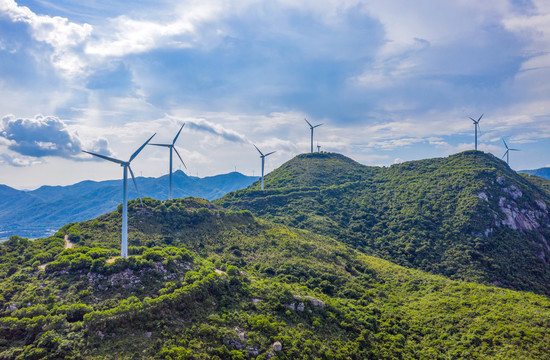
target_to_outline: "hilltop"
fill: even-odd
[[[144,198],[145,207],[132,200],[129,207],[129,258],[110,261],[119,252],[120,210],[92,220],[66,225],[52,237],[33,241],[14,236],[0,246],[0,336],[0,359],[38,359],[136,359],[266,359],[275,354],[280,359],[314,358],[335,359],[455,358],[484,359],[539,359],[550,353],[550,301],[543,296],[452,280],[395,265],[387,261],[364,255],[335,240],[306,231],[292,229],[256,218],[246,211],[228,211],[205,200],[190,198],[163,202]],[[63,249],[65,234],[76,244],[72,249]]]
[[[122,197],[122,180],[110,180],[106,181],[85,181],[67,186],[44,186],[32,191],[20,191],[0,184],[0,239],[5,239],[14,234],[26,237],[41,237],[50,235],[66,223],[90,219],[114,210],[121,201]],[[188,176],[183,172],[179,170],[173,173],[173,197],[181,197],[194,196],[212,200],[220,197],[228,192],[246,187],[258,179],[235,172],[202,178]],[[159,199],[167,199],[169,194],[169,185],[168,174],[157,178],[136,177],[136,181],[142,195]],[[129,199],[138,198],[134,186],[129,182]]]
[[[257,190],[256,183],[246,189],[230,193],[215,202],[229,209],[247,210],[264,219],[330,236],[359,250],[403,265],[458,279],[481,282],[519,290],[527,290],[550,295],[550,220],[548,213],[550,198],[547,191],[538,187],[537,183],[517,174],[502,161],[491,155],[476,151],[469,151],[447,157],[408,162],[385,168],[364,166],[338,154],[316,153],[298,156],[266,176],[264,191]]]

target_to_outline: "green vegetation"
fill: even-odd
[[[531,178],[527,179],[514,172],[503,162],[489,154],[473,151],[469,151],[444,158],[409,162],[385,168],[366,167],[340,155],[327,153],[299,155],[265,177],[265,190],[260,192],[256,184],[247,189],[233,192],[215,202],[221,206],[235,210],[247,210],[264,219],[330,236],[359,250],[406,266],[444,275],[451,278],[493,284],[508,288],[550,295],[550,220],[547,207],[550,208],[549,186],[538,188]]]
[[[129,204],[130,258],[116,258],[119,248],[120,210],[94,220],[66,225],[54,237],[34,241],[13,237],[0,247],[0,359],[136,359],[267,359],[273,354],[279,359],[542,359],[550,352],[550,300],[543,296],[453,280],[400,266],[360,253],[337,241],[308,231],[296,230],[255,218],[247,211],[229,211],[203,200],[190,198],[163,202],[144,198],[145,208],[134,201]],[[77,245],[72,249],[63,249],[65,234]],[[282,352],[273,352],[274,342],[282,343]]]

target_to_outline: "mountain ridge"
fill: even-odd
[[[533,175],[550,180],[550,167],[544,167],[542,168],[530,170],[521,170],[517,172],[523,173],[530,174],[528,175]]]
[[[341,155],[321,154],[299,155],[266,176],[264,180],[266,190],[260,191],[255,183],[248,188],[229,193],[214,202],[233,210],[247,210],[264,219],[331,236],[362,251],[403,265],[459,279],[489,283],[515,289],[550,294],[550,221],[548,215],[550,200],[547,192],[536,183],[510,169],[504,162],[491,155],[476,151],[469,151],[442,158],[413,161],[382,168],[354,164],[349,177],[338,173],[340,185],[333,185],[324,178],[333,176],[331,172],[314,170],[312,178],[299,171],[294,175],[292,169],[316,168],[316,164],[324,162],[341,162]],[[282,179],[291,179],[288,187]]]
[[[121,201],[122,180],[114,180],[96,181],[87,180],[67,186],[43,186],[31,191],[23,191],[14,189],[2,184],[0,188],[0,239],[15,234],[25,237],[40,237],[50,235],[66,223],[80,221],[96,217],[107,212],[114,210]],[[174,197],[181,197],[194,196],[209,199],[215,199],[230,191],[245,187],[257,180],[257,177],[251,177],[235,172],[202,178],[191,177],[179,170],[173,173],[173,187]],[[136,177],[141,195],[162,199],[167,199],[169,190],[168,174],[157,178],[151,177]],[[129,199],[137,199],[137,194],[132,184],[129,184]]]

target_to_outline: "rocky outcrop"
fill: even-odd
[[[541,228],[540,219],[548,216],[548,212],[536,209],[525,209],[527,208],[520,209],[517,203],[505,197],[500,197],[498,205],[501,212],[505,216],[504,219],[497,220],[495,224],[497,226],[507,226],[515,230],[525,231],[526,230],[535,230]]]
[[[273,351],[276,352],[282,351],[282,344],[278,341],[273,344]]]
[[[500,186],[502,196],[498,196],[498,211],[500,215],[495,213],[495,220],[494,224],[496,227],[505,226],[515,230],[523,231],[536,230],[549,223],[548,214],[548,208],[546,203],[542,199],[537,199],[530,201],[524,197],[523,191],[513,184],[506,187],[506,179],[502,177],[498,177],[496,181]],[[491,195],[481,191],[477,196],[486,202],[490,202]]]
[[[288,310],[295,311],[304,311],[306,307],[306,302],[300,300],[306,300],[314,307],[319,307],[323,309],[326,307],[326,304],[321,300],[315,298],[311,296],[307,296],[303,297],[298,295],[294,295],[293,298],[299,302],[294,302],[289,304],[285,304],[285,306]],[[313,310],[309,310],[310,312]]]

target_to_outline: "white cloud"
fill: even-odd
[[[78,49],[91,34],[93,29],[91,25],[87,24],[80,24],[72,23],[66,18],[56,16],[52,17],[44,15],[38,15],[31,11],[28,7],[22,6],[18,6],[14,0],[0,0],[0,11],[6,14],[15,22],[23,22],[29,24],[33,38],[37,41],[46,43],[52,47],[53,51],[50,57],[52,64],[62,71],[64,75],[73,76],[79,74],[85,65],[85,61],[80,54]]]
[[[239,143],[250,144],[250,140],[246,136],[242,135],[236,131],[226,128],[221,125],[213,123],[207,120],[198,118],[186,119],[186,126],[192,130],[204,132],[215,135],[224,139],[231,142],[235,142]]]
[[[0,164],[4,164],[15,167],[27,167],[32,165],[36,165],[42,162],[42,161],[35,158],[23,156],[13,156],[9,154],[1,154],[0,157]]]
[[[82,159],[81,152],[83,148],[83,144],[77,132],[73,130],[63,121],[58,118],[51,116],[44,116],[39,114],[32,118],[17,118],[13,115],[7,115],[2,118],[0,132],[0,136],[10,150],[24,156],[38,158],[49,156],[77,159]],[[86,142],[90,149],[100,151],[106,155],[110,155],[109,145],[106,139],[102,138],[97,138]]]

